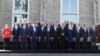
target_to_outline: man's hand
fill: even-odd
[[[42,37],[39,37],[39,41],[41,38]]]
[[[75,38],[72,39],[75,41]]]
[[[64,36],[64,33],[60,34],[63,36]]]
[[[83,37],[79,40],[82,42],[83,41]]]
[[[13,38],[15,36],[12,35],[11,37]]]
[[[32,39],[32,37],[29,38]]]

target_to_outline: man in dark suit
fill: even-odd
[[[68,44],[67,37],[68,39],[68,34],[69,26],[69,22],[66,22],[64,23],[65,27],[64,26],[65,31],[64,32],[66,33],[65,36],[66,37],[65,42],[65,49],[68,49],[68,45],[66,44]]]
[[[73,47],[74,39],[74,35],[73,24],[71,22],[68,29],[68,33],[67,42],[68,50],[72,49]]]
[[[58,37],[57,44],[57,49],[60,49],[60,42],[61,32],[61,28],[60,24],[58,24],[57,29],[57,39]]]
[[[21,49],[25,49],[23,48],[27,49],[28,48],[27,37],[28,36],[27,33],[28,33],[27,29],[26,24],[23,24],[22,28],[21,26],[20,35],[20,39],[21,45]]]
[[[58,34],[59,40],[59,45],[60,49],[64,49],[65,48],[65,44],[66,36],[67,35],[66,32],[65,24],[63,22],[61,28],[59,31],[59,36]]]
[[[50,45],[51,49],[54,49],[54,25],[52,23],[50,26]]]
[[[89,37],[90,35],[92,45],[91,46],[92,49],[96,49],[96,38],[97,36],[95,27],[94,26],[90,28],[89,31]]]
[[[40,40],[39,45],[40,49],[44,49],[44,48],[45,40],[44,42],[46,35],[46,28],[44,27],[46,27],[43,23],[41,28],[40,35]]]
[[[41,23],[39,21],[36,25],[36,27],[37,33],[36,31],[37,36],[37,40],[38,42],[37,47],[38,49],[42,48],[38,45],[40,45],[41,35]]]
[[[83,45],[82,45],[84,49],[87,49],[87,44],[88,34],[88,30],[86,26],[87,25],[84,25],[83,30]]]
[[[83,31],[82,27],[79,26],[81,25],[76,25],[76,29],[75,27],[74,31],[75,43],[75,47],[76,49],[80,49],[81,47],[81,43],[82,33],[82,29]]]
[[[52,44],[53,42],[53,49],[58,49],[58,37],[57,33],[58,29],[58,25],[56,23],[52,28],[53,40]]]
[[[33,49],[37,49],[37,40],[38,42],[37,33],[36,24],[32,24],[30,35],[31,37],[31,41],[30,39],[31,43],[31,48]]]
[[[19,27],[17,23],[15,23],[15,27],[14,25],[12,32],[13,40],[13,49],[18,49],[19,39],[19,31],[20,31]]]
[[[30,23],[27,23],[26,27],[27,31],[27,44],[29,48],[30,46],[30,39],[31,29],[32,27]]]
[[[46,49],[50,49],[51,47],[51,35],[52,31],[51,33],[51,27],[49,23],[48,25],[47,23],[46,32],[45,45]]]

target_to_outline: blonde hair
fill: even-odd
[[[6,25],[5,23],[4,28],[8,28],[9,27],[7,23]]]

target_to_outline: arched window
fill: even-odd
[[[24,22],[29,21],[29,0],[13,0],[13,13],[12,17],[14,18],[12,18],[13,24],[12,22],[13,26],[15,22],[19,23],[23,23]]]
[[[74,22],[75,23],[79,23],[79,0],[61,0],[61,16],[60,21],[61,23],[65,21]]]

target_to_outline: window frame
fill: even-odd
[[[77,0],[77,5],[76,3],[77,8],[77,12],[75,13],[70,13],[70,7],[71,3],[70,5],[70,1],[69,2],[70,6],[69,4],[68,7],[69,5],[68,11],[69,9],[68,13],[63,13],[63,0],[60,0],[60,23],[63,23],[62,19],[63,20],[62,16],[65,15],[77,15],[77,19],[76,20],[77,22],[75,23],[79,23],[79,0]],[[66,18],[66,20],[67,20],[67,19]]]
[[[15,23],[14,20],[14,15],[21,15],[26,14],[27,15],[27,19],[29,23],[29,7],[30,9],[29,5],[30,7],[29,3],[30,5],[30,0],[28,0],[28,3],[27,12],[20,12],[16,13],[15,10],[15,0],[13,0],[13,4],[12,2],[13,6],[12,11],[12,27],[13,27]]]

